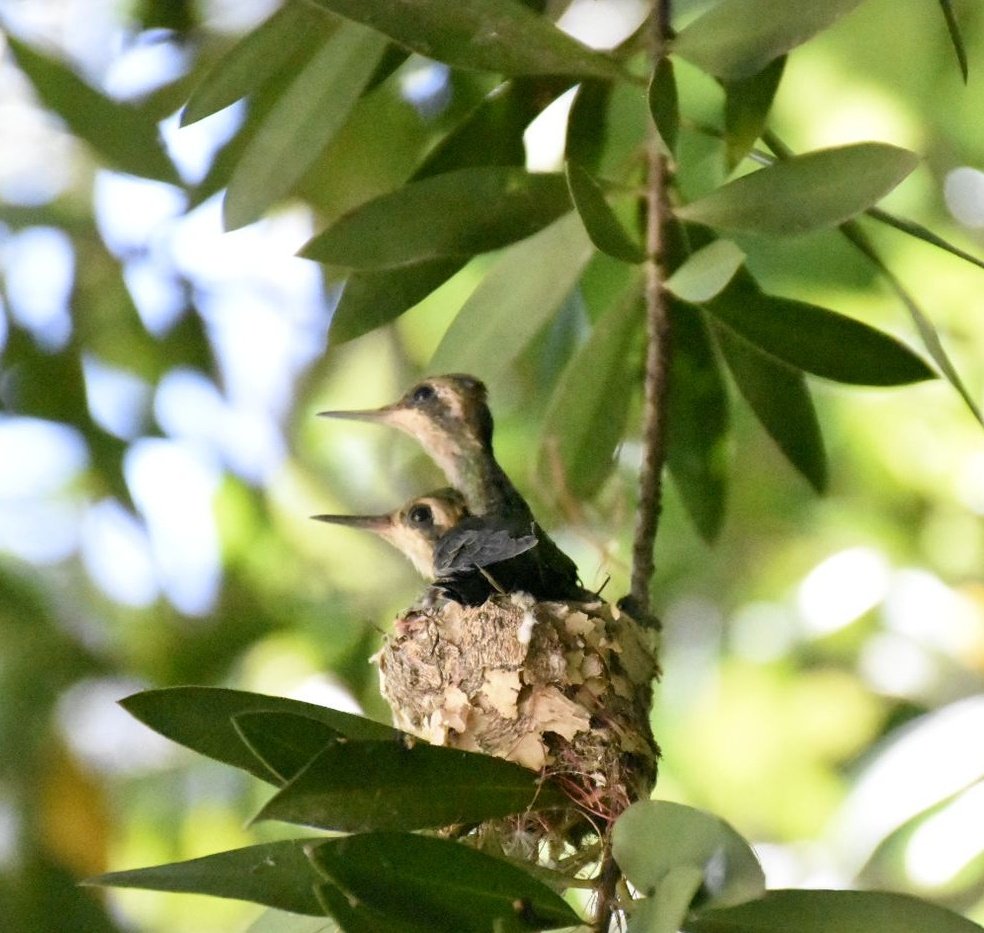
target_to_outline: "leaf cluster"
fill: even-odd
[[[122,700],[123,707],[155,731],[206,756],[247,771],[278,788],[256,817],[344,833],[260,844],[177,863],[109,873],[90,880],[92,884],[203,894],[251,901],[274,909],[260,923],[274,923],[281,933],[310,931],[306,917],[331,917],[338,930],[356,933],[395,931],[514,931],[570,928],[583,922],[559,892],[584,885],[575,873],[539,870],[449,839],[412,831],[454,827],[456,836],[484,820],[564,806],[563,793],[531,771],[501,759],[424,744],[371,720],[297,701],[225,689],[185,687],[144,692]],[[635,894],[624,891],[622,905],[633,933],[740,933],[753,929],[851,930],[972,932],[981,928],[949,911],[903,895],[832,891],[765,891],[763,872],[749,844],[722,819],[684,805],[651,801],[634,804],[613,823],[612,854]]]

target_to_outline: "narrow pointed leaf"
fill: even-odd
[[[165,152],[154,120],[136,108],[113,100],[88,84],[61,61],[43,54],[7,32],[4,38],[17,64],[33,86],[43,104],[64,120],[70,131],[84,141],[113,167],[131,174],[177,184],[179,180],[176,170]]]
[[[258,89],[299,52],[311,48],[328,37],[338,21],[327,15],[324,10],[301,0],[289,0],[260,25],[245,36],[211,68],[191,96],[181,115],[181,126],[186,126],[221,110]]]
[[[787,933],[791,930],[801,933],[913,933],[981,933],[982,927],[955,912],[909,895],[877,891],[819,890],[775,890],[767,893],[761,899],[732,907],[703,912],[686,921],[682,929],[687,933]]]
[[[507,245],[535,233],[571,209],[565,179],[559,174],[532,174],[515,167],[491,166],[461,169],[415,182],[370,201],[345,215],[304,247],[300,255],[338,267],[357,269],[386,269],[444,258],[467,257]]]
[[[502,933],[576,926],[581,921],[562,897],[517,866],[451,840],[394,832],[374,832],[311,844],[308,849],[311,862],[328,880],[371,908],[441,931],[484,933],[493,929]],[[380,884],[380,866],[385,866],[385,884]]]
[[[321,721],[353,741],[390,739],[396,741],[401,734],[392,728],[358,716],[294,700],[214,687],[173,687],[142,692],[123,699],[119,704],[136,718],[155,731],[176,742],[214,759],[245,770],[271,783],[276,783],[268,769],[244,743],[233,722],[234,717],[242,713],[265,711],[291,713]]]
[[[411,917],[388,914],[370,907],[354,898],[351,898],[335,885],[328,882],[324,882],[315,886],[315,894],[328,915],[337,919],[344,933],[432,933],[434,928],[429,924],[417,925]]]
[[[758,73],[773,60],[802,44],[860,5],[863,0],[816,0],[812,2],[791,2],[787,0],[723,0],[683,29],[673,42],[673,50],[702,69],[721,78],[736,80]]]
[[[641,284],[637,279],[623,296],[595,325],[589,338],[568,362],[553,393],[544,419],[538,461],[538,473],[545,488],[556,488],[556,471],[562,470],[564,491],[580,500],[589,499],[596,493],[614,466],[614,451],[622,439],[637,371],[631,363],[635,355],[632,351],[641,333],[643,318],[640,302]]]
[[[659,61],[652,76],[648,90],[648,103],[653,122],[667,154],[672,156],[675,152],[679,130],[679,104],[677,87],[672,62],[668,56],[662,56]]]
[[[729,283],[744,261],[745,253],[731,240],[722,239],[714,241],[691,255],[664,283],[664,287],[679,298],[692,303],[706,302],[720,293]]]
[[[901,218],[877,207],[871,207],[864,213],[869,217],[903,232],[915,238],[937,247],[980,268],[984,269],[984,259],[973,255],[952,244],[924,226],[905,218]]]
[[[731,170],[750,152],[754,144],[764,131],[768,115],[781,80],[786,60],[784,56],[774,60],[761,71],[746,78],[724,82],[725,96],[725,108],[724,115],[727,164]]]
[[[327,746],[346,740],[342,734],[325,723],[306,716],[300,716],[293,713],[260,711],[241,713],[232,718],[234,725],[244,742],[261,762],[267,766],[277,783],[286,783],[298,773]]]
[[[868,325],[828,309],[803,302],[773,297],[761,292],[750,275],[746,273],[737,277],[728,288],[706,303],[706,309],[718,320],[756,346],[792,366],[832,380],[853,384],[886,386],[899,385],[935,378],[936,374],[924,361],[898,340]]]
[[[817,416],[802,373],[759,349],[734,332],[719,325],[715,329],[716,336],[734,380],[759,421],[789,461],[819,493],[827,487],[827,462]]]
[[[683,866],[700,869],[704,877],[702,889],[694,906],[702,908],[739,904],[761,896],[765,890],[764,873],[749,843],[725,821],[709,813],[684,805],[663,801],[645,801],[631,805],[616,821],[612,837],[613,855],[628,880],[644,894],[652,894],[673,870]]]
[[[495,86],[467,117],[436,145],[414,173],[413,181],[462,168],[483,165],[525,165],[526,155],[523,134],[536,116],[569,87],[569,80],[545,77],[517,77]]]
[[[253,902],[296,913],[318,916],[324,912],[313,890],[319,878],[305,854],[305,847],[312,840],[301,839],[262,844],[215,854],[187,861],[125,871],[106,873],[86,882],[95,885],[202,894]]]
[[[953,9],[952,0],[939,0],[946,23],[949,35],[955,52],[962,77],[966,85],[969,75],[967,55],[960,27]]]
[[[860,143],[813,152],[783,160],[739,178],[676,210],[677,217],[723,230],[784,236],[802,233],[838,224],[869,208],[912,172],[918,163],[918,157],[909,151],[881,143]]]
[[[556,787],[542,784],[537,774],[504,759],[419,743],[407,748],[401,741],[341,743],[327,747],[266,804],[255,819],[276,819],[303,825],[357,833],[370,829],[411,829],[440,827],[462,822],[479,821],[558,805],[563,799]]]
[[[467,260],[461,259],[440,259],[376,272],[353,272],[346,280],[341,297],[332,314],[330,336],[333,345],[359,337],[395,319],[420,302],[461,269]]]
[[[566,159],[575,161],[594,172],[599,170],[604,149],[608,111],[613,88],[610,82],[594,80],[583,81],[575,94],[568,116],[565,144]]]
[[[855,221],[841,226],[841,231],[881,272],[906,307],[927,351],[945,377],[957,391],[978,422],[984,425],[984,414],[958,374],[944,347],[933,323],[921,309],[899,280],[883,261],[859,225]]]
[[[631,263],[642,263],[646,258],[644,249],[630,237],[607,202],[602,188],[586,170],[575,162],[568,160],[567,165],[567,180],[572,200],[591,240],[598,249],[617,259]]]
[[[622,75],[619,66],[608,55],[592,51],[558,29],[548,20],[514,0],[455,0],[454,4],[431,0],[409,3],[404,0],[314,0],[322,7],[375,29],[416,52],[464,69],[492,71],[510,75],[529,74],[551,74],[591,76],[612,79]]]
[[[574,287],[582,270],[595,251],[577,214],[573,212],[526,240],[513,245],[503,252],[455,317],[428,365],[431,372],[463,371],[476,373],[491,384],[501,378],[534,337],[551,318]]]
[[[387,41],[379,33],[353,23],[344,23],[303,67],[268,114],[245,148],[230,180],[223,206],[225,229],[235,229],[257,220],[267,208],[289,194],[344,123],[372,76],[385,51]]]
[[[675,303],[670,307],[674,346],[670,375],[667,419],[668,467],[689,515],[702,538],[712,543],[718,535],[724,521],[728,470],[729,402],[723,376],[706,327],[695,309]]]

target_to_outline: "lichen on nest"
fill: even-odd
[[[392,709],[395,725],[434,744],[476,751],[511,760],[555,779],[582,813],[608,824],[632,801],[647,798],[655,781],[658,751],[649,722],[653,678],[658,675],[653,632],[638,625],[628,614],[600,599],[592,602],[536,601],[525,593],[495,594],[480,606],[464,606],[450,600],[404,612],[396,619],[394,631],[374,658],[379,668],[382,693]]]

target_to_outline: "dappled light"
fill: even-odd
[[[577,561],[583,585],[613,604],[630,589],[642,402],[637,278],[642,177],[636,145],[649,121],[642,70],[601,105],[582,89],[608,80],[603,59],[584,58],[579,86],[525,63],[509,81],[433,61],[363,30],[355,35],[366,75],[352,77],[351,105],[323,141],[297,137],[273,166],[258,126],[277,113],[288,78],[330,40],[306,29],[295,60],[228,102],[198,99],[203,118],[182,127],[180,109],[240,38],[268,19],[279,3],[187,3],[188,31],[158,23],[167,3],[9,3],[0,17],[0,155],[0,883],[25,878],[24,917],[66,896],[94,933],[246,930],[259,914],[257,905],[145,891],[76,889],[81,876],[194,858],[298,835],[255,816],[271,790],[165,740],[116,704],[139,691],[184,685],[236,688],[390,722],[371,659],[422,587],[409,561],[373,535],[308,519],[310,515],[382,514],[446,481],[410,438],[375,424],[321,420],[318,411],[371,408],[397,399],[421,373],[468,371],[488,383],[498,459],[556,542]],[[984,12],[957,3],[971,69],[964,88],[939,4],[868,0],[789,55],[770,118],[774,141],[750,142],[733,168],[724,149],[725,88],[686,40],[674,60],[683,120],[669,132],[679,214],[695,237],[669,290],[680,313],[680,434],[672,434],[651,594],[663,627],[651,728],[662,749],[655,799],[712,811],[752,843],[769,888],[877,888],[918,895],[984,924],[984,434],[970,407],[984,402],[984,136]],[[44,94],[56,79],[30,71],[20,47],[66,65],[146,128],[162,161],[135,175],[144,142],[114,138],[103,151]],[[640,0],[578,0],[544,5],[551,18],[593,50],[629,43],[651,7]],[[459,255],[405,192],[420,185],[451,219],[475,190],[490,192],[482,230]],[[866,181],[813,212],[783,199],[815,171]],[[320,863],[350,866],[384,838],[346,844],[321,837]],[[496,100],[503,106],[477,155],[454,134]],[[897,280],[888,281],[837,230],[855,223]],[[862,216],[874,204],[971,255],[969,262],[919,233]],[[536,889],[545,913],[564,920],[571,908]],[[711,3],[679,3],[680,31]],[[596,152],[583,129],[596,119],[610,136]],[[558,175],[576,145],[584,174]],[[514,203],[540,211],[519,231]],[[386,223],[364,209],[391,197]],[[258,178],[285,192],[265,202]],[[825,148],[819,170],[803,153]],[[802,223],[800,237],[769,234]],[[876,140],[882,148],[829,149]],[[306,3],[298,16],[329,15]]]

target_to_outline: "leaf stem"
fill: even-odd
[[[671,338],[668,299],[664,287],[663,249],[669,210],[667,195],[667,168],[655,128],[651,127],[647,150],[648,169],[646,243],[646,343],[643,424],[643,455],[639,481],[639,496],[633,545],[631,582],[627,609],[643,621],[651,618],[650,584],[654,570],[654,546],[661,508],[662,474],[666,456],[665,418]],[[655,0],[652,17],[652,60],[654,68],[665,53],[665,47],[670,34],[670,0]]]

